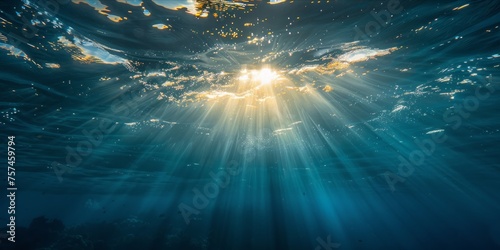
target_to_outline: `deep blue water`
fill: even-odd
[[[0,223],[5,227],[15,218],[15,239],[7,226],[0,234],[0,249],[379,249],[500,249],[500,70],[500,3],[494,0],[484,1],[288,1],[270,4],[265,1],[243,1],[123,0],[25,0],[0,3],[0,127],[3,189],[0,207]],[[15,186],[15,214],[9,214],[9,189]],[[8,172],[15,172],[15,183],[9,183]],[[7,159],[10,150],[15,152],[15,163]]]

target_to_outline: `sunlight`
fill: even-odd
[[[250,70],[250,71],[245,69],[240,72],[241,76],[237,79],[244,82],[256,83],[259,85],[267,85],[272,83],[279,79],[279,74],[275,71],[269,68],[263,68],[259,70]]]

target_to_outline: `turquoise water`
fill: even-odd
[[[2,249],[500,249],[500,201],[499,118],[500,6],[497,1],[276,1],[195,1],[53,1],[1,3],[0,55],[1,71],[0,125],[5,187],[15,187],[15,219],[10,218],[11,190],[3,189],[0,218],[3,225],[15,222],[15,238],[9,225],[0,234]],[[15,150],[15,163],[7,160],[8,152]],[[8,172],[15,172],[15,184],[8,182]]]

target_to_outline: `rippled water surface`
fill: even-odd
[[[15,206],[15,244],[7,226],[0,236],[1,249],[495,249],[500,248],[500,160],[498,156],[500,139],[500,3],[496,1],[396,1],[339,1],[107,0],[26,0],[0,3],[0,127],[3,161],[2,181],[7,188],[14,186],[8,172],[15,172],[16,201]],[[7,195],[11,191],[3,189],[0,218],[4,226],[12,221]],[[15,150],[15,163],[8,163],[8,151]]]

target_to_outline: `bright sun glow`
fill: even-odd
[[[261,85],[267,85],[272,83],[278,79],[279,77],[278,73],[268,68],[263,68],[259,70],[245,70],[247,69],[242,70],[239,79],[241,81],[247,82],[248,81],[255,83],[259,83]]]

